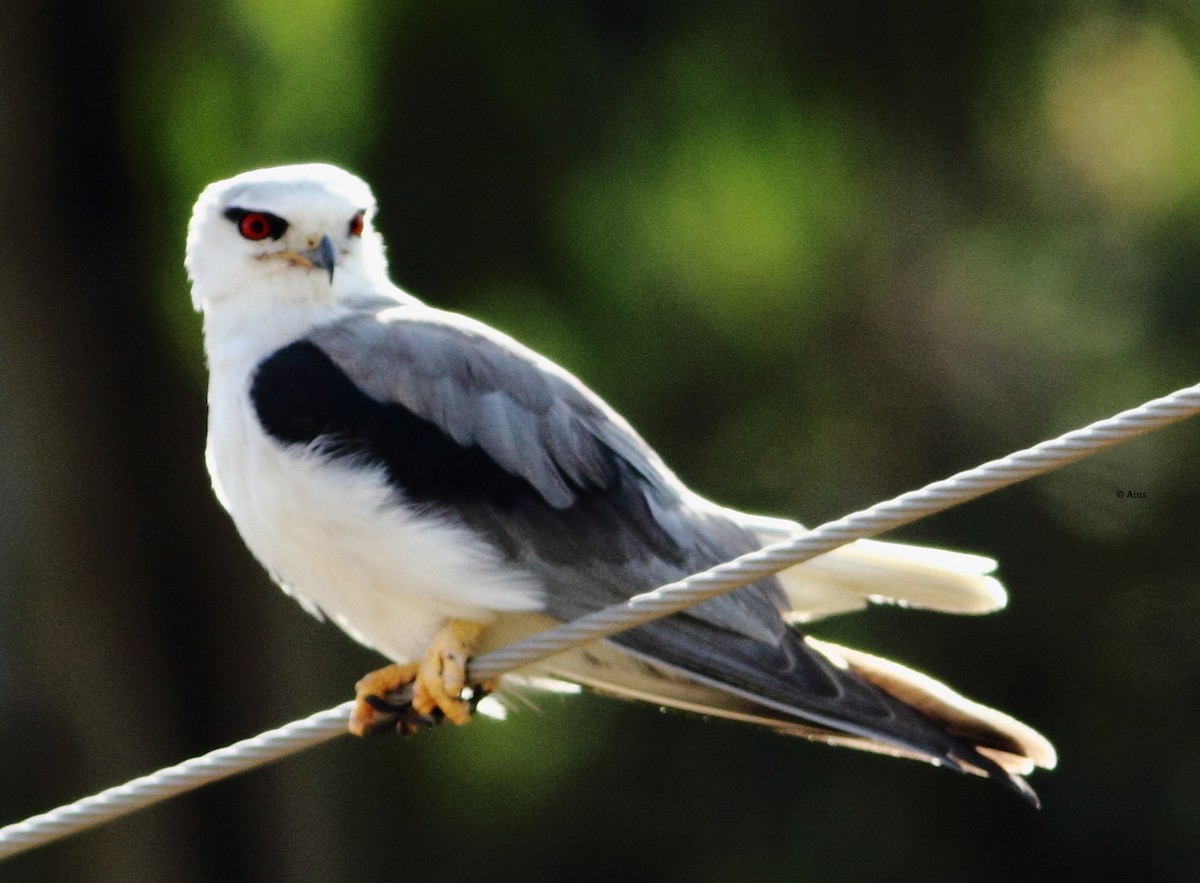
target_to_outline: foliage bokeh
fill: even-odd
[[[1195,381],[1200,342],[1200,17],[1189,3],[947,3],[496,2],[121,4],[96,0],[70,8],[9,0],[0,22],[0,716],[0,814],[12,821],[339,701],[376,658],[303,613],[269,585],[211,498],[203,469],[204,361],[181,267],[183,231],[193,198],[207,182],[262,164],[324,159],[352,168],[374,184],[395,280],[424,299],[491,322],[568,366],[629,417],[691,486],[725,504],[820,522]],[[911,527],[903,537],[995,555],[1013,600],[1004,614],[969,621],[884,609],[823,624],[820,633],[896,656],[1033,723],[1057,742],[1062,768],[1034,779],[1046,807],[1036,814],[990,786],[929,769],[590,697],[540,699],[508,719],[402,741],[340,742],[2,865],[3,880],[353,880],[460,872],[476,879],[555,879],[584,873],[666,880],[1188,878],[1200,858],[1200,686],[1197,428],[1188,424]]]

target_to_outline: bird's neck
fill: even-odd
[[[302,337],[314,328],[344,316],[348,308],[332,302],[293,301],[263,298],[230,298],[206,304],[203,325],[205,346],[210,373],[214,375],[228,371],[242,372],[250,369],[272,352]]]

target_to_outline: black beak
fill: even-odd
[[[325,270],[328,274],[330,283],[332,282],[338,257],[337,249],[328,235],[324,235],[314,248],[301,252],[302,256],[311,262],[312,266]]]

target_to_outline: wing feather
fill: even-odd
[[[360,313],[314,330],[304,343],[317,349],[335,372],[362,395],[353,419],[337,423],[331,434],[353,453],[379,458],[397,480],[398,490],[425,504],[443,507],[487,538],[516,564],[536,574],[544,583],[547,615],[565,621],[756,549],[761,542],[750,527],[686,489],[621,417],[566,372],[489,327],[415,303],[376,313]],[[974,769],[1004,781],[1009,777],[996,763],[865,677],[808,645],[783,619],[789,603],[773,577],[613,638],[626,651],[672,667],[701,683],[803,722],[802,727],[872,744],[881,743],[963,769]],[[349,436],[370,426],[360,451]]]
[[[380,402],[398,404],[433,424],[464,448],[477,448],[507,474],[524,480],[534,492],[456,502],[455,512],[549,582],[552,613],[565,620],[755,549],[757,538],[687,490],[627,423],[567,372],[491,328],[461,316],[414,304],[375,313],[357,314],[315,330],[308,336],[358,387]],[[776,581],[768,580],[700,606],[695,614],[728,630],[775,642],[787,628],[779,616],[786,602]],[[581,578],[581,562],[589,562],[591,580]]]

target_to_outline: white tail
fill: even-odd
[[[983,614],[1004,608],[1008,593],[992,575],[997,562],[987,557],[934,548],[861,539],[777,574],[792,607],[790,619],[797,623],[809,622],[837,614],[862,609],[870,603],[886,603],[958,614]],[[804,528],[794,521],[737,513],[737,519],[765,544],[776,543],[803,532]]]

